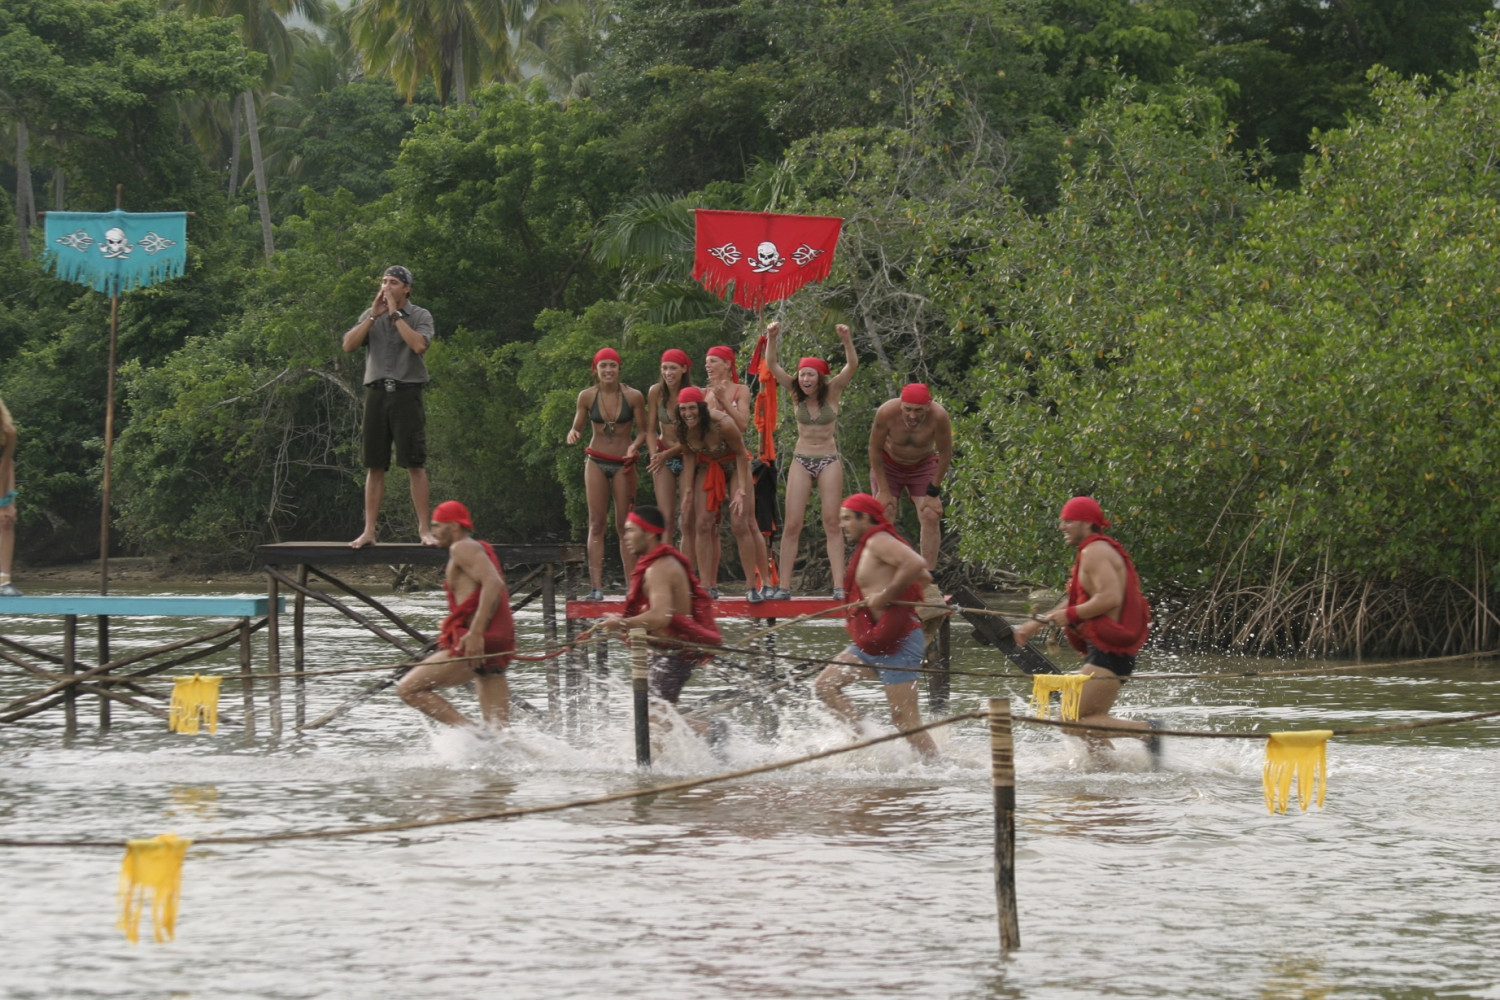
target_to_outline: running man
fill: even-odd
[[[840,527],[846,543],[854,548],[843,578],[848,598],[864,605],[849,609],[846,627],[854,641],[819,674],[814,687],[820,699],[842,719],[856,724],[861,716],[842,688],[860,679],[877,679],[882,683],[895,726],[905,732],[921,724],[917,682],[925,648],[923,632],[913,606],[893,602],[922,602],[923,586],[932,580],[922,557],[895,531],[880,500],[861,492],[844,500],[840,512]],[[907,741],[926,759],[936,759],[938,750],[930,735],[925,732],[908,732]]]
[[[644,505],[635,507],[627,517],[624,538],[636,559],[623,614],[608,614],[602,619],[600,628],[617,630],[622,636],[637,628],[646,630],[649,636],[678,640],[700,646],[720,646],[723,638],[716,624],[711,598],[688,566],[687,558],[663,539],[667,524],[659,508]],[[676,706],[682,690],[694,669],[710,660],[713,655],[703,650],[649,641],[649,689],[651,696]],[[705,736],[709,724],[689,719],[694,730]]]
[[[1048,623],[1063,627],[1070,644],[1086,657],[1080,671],[1093,677],[1083,685],[1079,723],[1141,730],[1155,764],[1159,751],[1159,740],[1150,734],[1151,722],[1121,719],[1108,714],[1136,664],[1136,655],[1149,635],[1150,612],[1130,557],[1121,544],[1101,531],[1110,525],[1097,501],[1085,495],[1071,498],[1061,509],[1060,527],[1065,543],[1077,550],[1065,597],[1051,610],[1014,628],[1014,639],[1020,646]],[[1092,748],[1113,746],[1107,738],[1088,733],[1085,738]]]
[[[907,492],[916,508],[920,525],[919,548],[929,571],[936,569],[941,538],[941,518],[943,511],[940,485],[951,464],[953,448],[951,419],[945,408],[933,400],[928,387],[920,382],[904,386],[899,398],[887,401],[879,407],[871,428],[868,451],[872,483],[876,496],[884,505],[887,519],[896,522],[901,492]]]
[[[435,690],[475,681],[483,721],[491,727],[505,728],[509,721],[509,690],[506,672],[515,643],[515,632],[500,560],[489,543],[472,537],[473,526],[468,509],[458,501],[450,500],[438,505],[431,518],[437,543],[450,551],[444,580],[450,611],[440,630],[439,650],[405,675],[396,690],[404,701],[437,721],[451,726],[478,728]],[[484,654],[505,654],[481,659]]]

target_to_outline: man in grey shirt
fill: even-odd
[[[393,445],[397,464],[407,469],[421,543],[437,546],[429,521],[429,488],[426,470],[425,417],[423,391],[430,378],[422,358],[435,332],[431,312],[409,302],[412,273],[400,264],[388,267],[371,306],[343,336],[341,345],[347,353],[366,345],[364,416],[361,455],[367,474],[364,495],[364,530],[349,546],[356,549],[377,543],[377,522]]]

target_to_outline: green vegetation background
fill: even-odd
[[[833,323],[850,323],[863,363],[840,422],[851,488],[866,485],[864,443],[873,408],[908,379],[927,380],[956,416],[960,443],[947,522],[964,560],[1056,586],[1067,568],[1054,520],[1067,495],[1093,492],[1118,524],[1167,623],[1212,644],[1310,649],[1318,613],[1356,620],[1373,598],[1442,607],[1443,628],[1428,628],[1418,608],[1379,627],[1385,649],[1475,648],[1497,634],[1487,598],[1500,550],[1493,344],[1500,198],[1500,53],[1486,0],[1273,2],[1077,0],[644,0],[450,4],[472,27],[464,45],[441,46],[437,0],[427,22],[402,23],[414,8],[366,0],[346,16],[298,3],[320,29],[287,30],[288,0],[198,0],[162,10],[141,0],[9,0],[0,11],[0,200],[0,390],[20,425],[21,555],[34,562],[90,556],[97,544],[108,300],[47,275],[30,209],[109,210],[121,183],[127,210],[191,210],[189,274],[123,299],[115,515],[123,547],[155,554],[242,561],[264,540],[352,537],[360,527],[356,396],[363,358],[337,347],[392,261],[416,272],[413,299],[435,313],[429,438],[435,498],[463,497],[487,537],[501,541],[581,537],[581,452],[561,444],[595,349],[620,347],[628,383],[645,389],[664,347],[749,346],[766,319],[788,324],[788,354],[838,355]],[[690,281],[693,206],[833,214],[847,220],[832,276],[758,317],[706,295]],[[392,480],[385,538],[411,535],[400,476]],[[1323,649],[1368,649],[1370,640],[1322,634]],[[265,181],[250,168],[252,111]]]

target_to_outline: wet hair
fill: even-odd
[[[707,431],[709,419],[709,411],[707,403],[701,401],[694,404],[698,412],[698,425],[704,444],[707,444]],[[680,442],[687,443],[689,429],[681,414],[681,404],[677,409],[676,423]]]
[[[637,505],[632,508],[632,513],[656,528],[661,532],[665,532],[666,522],[662,513],[657,507],[649,505]]]

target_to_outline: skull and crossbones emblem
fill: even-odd
[[[104,243],[99,250],[106,259],[127,259],[133,250],[133,245],[128,241],[122,229],[116,227],[106,230]]]
[[[786,261],[781,255],[775,243],[766,240],[758,245],[754,259],[748,263],[752,271],[756,273],[777,273]]]

